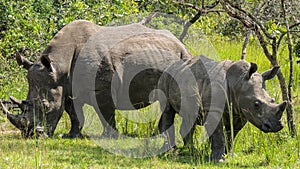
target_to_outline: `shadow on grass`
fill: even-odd
[[[224,168],[222,167],[235,168],[254,168],[265,167],[269,164],[265,162],[253,162],[250,164],[245,164],[238,162],[229,162],[227,161],[220,163],[209,162],[209,153],[205,150],[200,150],[193,148],[178,148],[173,150],[153,157],[139,158],[126,157],[124,156],[114,154],[97,145],[91,145],[90,142],[94,142],[86,138],[89,144],[77,144],[75,145],[67,143],[73,143],[77,141],[71,140],[63,140],[64,143],[59,146],[58,149],[63,152],[71,152],[68,157],[58,158],[57,161],[64,163],[69,163],[73,164],[80,163],[86,163],[82,159],[89,161],[90,165],[101,165],[105,166],[109,164],[120,165],[127,164],[124,166],[129,168],[138,166],[142,163],[146,163],[153,160],[154,157],[157,161],[165,162],[175,164],[179,164],[191,166],[206,166],[217,167]],[[122,163],[118,162],[122,161]]]
[[[57,134],[52,138],[44,138],[37,140],[22,138],[19,133],[8,134],[0,135],[0,138],[3,142],[1,147],[2,151],[6,151],[6,154],[23,152],[24,156],[23,159],[29,159],[36,156],[35,152],[39,152],[38,156],[42,159],[42,163],[46,166],[60,166],[67,165],[87,168],[95,166],[104,166],[109,168],[122,167],[130,168],[139,167],[143,167],[150,168],[144,165],[161,165],[167,164],[190,166],[203,166],[236,168],[255,168],[267,166],[268,164],[264,162],[255,162],[248,165],[238,162],[230,162],[226,161],[223,163],[211,163],[209,160],[209,153],[206,149],[184,148],[178,148],[157,156],[144,158],[134,158],[117,155],[109,152],[95,143],[95,141],[88,138],[80,139],[65,139],[59,138]]]

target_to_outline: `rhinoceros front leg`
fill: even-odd
[[[183,119],[182,124],[180,129],[180,133],[182,137],[184,142],[184,146],[188,146],[189,147],[193,146],[193,137],[195,129],[195,125],[191,127],[192,128],[188,131],[187,132],[186,128],[189,128],[185,125],[189,123],[188,121],[185,121],[185,119]]]
[[[208,112],[212,114],[208,116],[204,125],[205,127],[211,143],[211,148],[212,152],[210,156],[210,160],[214,162],[219,162],[223,160],[224,160],[225,148],[225,140],[223,131],[223,127],[221,117],[220,119],[221,114],[220,113],[212,112]]]
[[[234,117],[232,122],[234,123],[230,124],[230,119],[224,120],[228,123],[225,123],[226,137],[227,142],[226,153],[227,154],[231,152],[234,140],[239,131],[244,127],[247,121],[242,119],[239,117]]]
[[[174,109],[170,107],[166,109],[165,109],[163,113],[162,114],[161,118],[160,118],[158,126],[160,133],[164,133],[164,144],[162,148],[164,150],[168,150],[172,148],[175,148],[175,137],[174,122],[175,115],[176,113]]]
[[[68,114],[70,118],[71,122],[71,128],[68,134],[64,134],[63,137],[64,138],[82,138],[81,130],[84,124],[84,118],[82,110],[82,108],[83,104],[79,110],[77,111],[81,111],[76,113],[75,110],[73,101],[71,99],[67,99],[65,103],[65,110]],[[80,122],[77,115],[81,115],[79,116],[83,119],[82,122]]]

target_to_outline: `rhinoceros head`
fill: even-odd
[[[61,29],[49,43],[40,57],[33,63],[27,60],[19,54],[17,57],[18,64],[23,66],[28,72],[27,76],[29,87],[28,94],[26,100],[20,101],[12,97],[11,96],[11,101],[18,105],[22,111],[22,113],[18,115],[11,114],[2,103],[3,109],[11,123],[21,130],[24,136],[31,136],[35,133],[45,132],[49,136],[53,135],[55,129],[64,109],[64,105],[65,97],[71,96],[71,72],[73,62],[79,54],[81,49],[91,36],[102,27],[96,25],[91,22],[83,20],[78,20],[70,23]]]
[[[267,93],[265,89],[265,80],[270,79],[276,75],[280,67],[276,67],[261,74],[257,73],[257,65],[253,63],[250,64],[243,60],[239,60],[241,61],[236,62],[228,69],[227,76],[228,83],[231,96],[231,100],[233,100],[234,109],[242,113],[240,114],[251,123],[264,132],[276,132],[282,129],[283,127],[281,120],[281,118],[286,106],[286,101],[280,104],[276,104],[274,99],[271,98]]]
[[[13,97],[10,98],[13,103],[17,104],[22,111],[22,113],[18,115],[11,114],[2,104],[2,106],[6,113],[8,118],[14,126],[21,130],[23,136],[28,137],[33,136],[34,132],[39,133],[44,132],[44,126],[46,126],[46,134],[52,135],[58,121],[63,111],[63,86],[64,82],[56,76],[58,75],[57,71],[52,64],[47,55],[41,56],[34,64],[19,55],[17,58],[18,63],[28,70],[27,76],[29,87],[28,95],[26,100],[20,101]]]

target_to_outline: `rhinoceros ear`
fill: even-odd
[[[40,60],[41,60],[41,62],[43,65],[49,72],[53,72],[54,70],[51,64],[51,62],[48,56],[49,55],[43,55]]]
[[[249,63],[251,64],[250,67],[250,68],[247,73],[245,78],[247,79],[245,80],[249,80],[251,78],[252,74],[256,72],[257,70],[257,64],[253,63]]]
[[[17,64],[18,62],[19,66],[23,66],[24,68],[28,70],[33,64],[33,63],[25,58],[18,52],[16,56]]]
[[[274,66],[273,68],[266,71],[262,73],[263,80],[269,80],[275,77],[277,74],[279,70],[280,66]]]
[[[261,74],[263,79],[263,83],[262,86],[265,90],[266,86],[266,82],[264,81],[269,80],[275,77],[279,71],[280,66],[274,66],[273,68],[266,71]]]

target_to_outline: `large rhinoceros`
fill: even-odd
[[[180,62],[167,69],[160,80],[159,87],[165,95],[162,97],[158,96],[163,104],[164,111],[159,122],[159,128],[160,132],[164,132],[166,137],[164,146],[175,147],[174,125],[173,127],[175,113],[179,113],[182,118],[182,122],[180,132],[186,146],[192,143],[194,124],[204,125],[211,142],[211,160],[217,161],[222,160],[222,157],[225,152],[225,138],[227,138],[229,151],[231,147],[232,140],[248,121],[264,132],[276,132],[282,129],[281,117],[286,106],[286,101],[280,104],[276,104],[274,99],[270,98],[265,89],[265,81],[274,77],[279,69],[279,65],[261,74],[257,73],[257,65],[253,63],[249,63],[244,60],[233,62],[228,60],[220,62],[216,62],[201,55],[184,62]],[[224,137],[223,128],[225,128],[227,137]]]
[[[82,108],[85,103],[92,105],[97,112],[104,127],[103,134],[111,136],[115,134],[116,125],[115,120],[115,109],[127,109],[141,108],[149,105],[149,95],[156,87],[161,74],[168,67],[179,60],[192,58],[189,52],[180,41],[168,31],[151,29],[139,24],[132,24],[123,26],[111,27],[101,27],[87,21],[79,20],[70,23],[60,30],[50,42],[40,57],[33,63],[20,56],[17,57],[18,63],[28,70],[27,78],[29,85],[29,91],[26,100],[20,101],[11,96],[11,100],[21,108],[22,113],[18,115],[13,114],[2,104],[3,109],[11,123],[21,130],[23,135],[27,137],[33,136],[34,131],[45,133],[51,137],[64,110],[69,114],[71,121],[71,131],[64,137],[80,137],[84,120]]]

